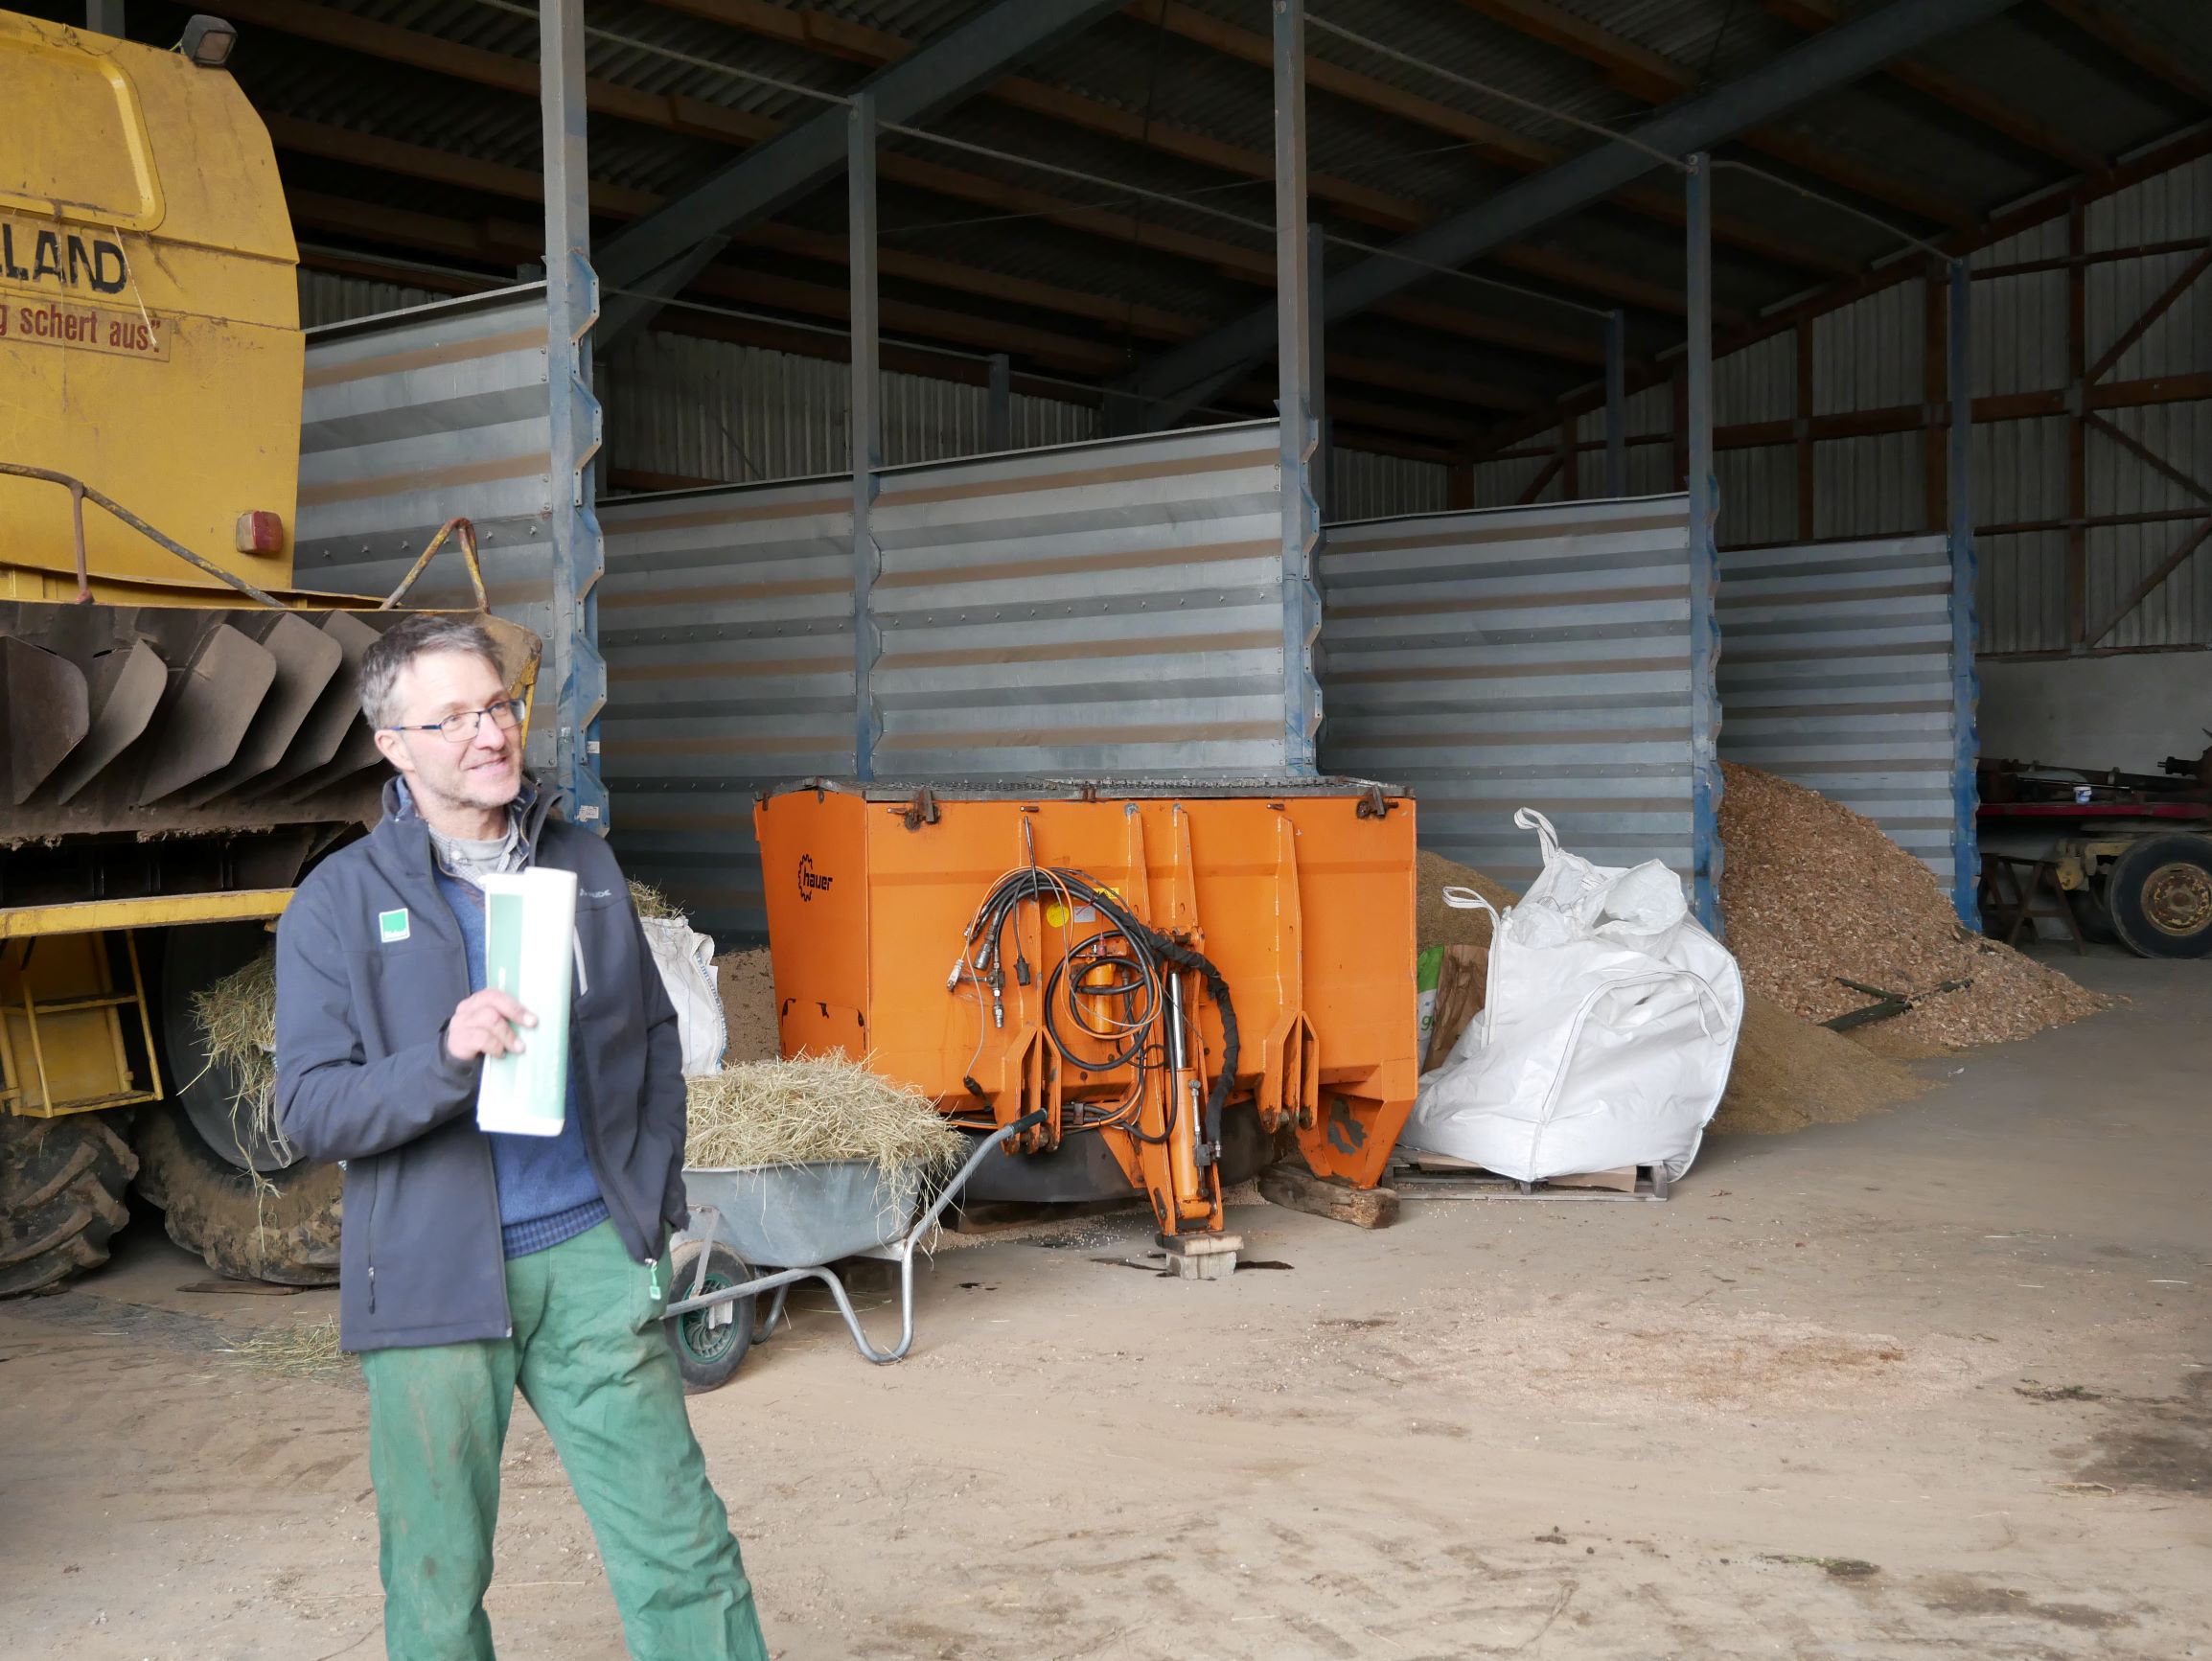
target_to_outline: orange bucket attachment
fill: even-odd
[[[1380,1178],[1417,1092],[1415,812],[1412,800],[1356,781],[916,787],[817,780],[770,795],[756,808],[783,1053],[842,1051],[930,1095],[958,1122],[984,1129],[1042,1109],[1047,1119],[1014,1144],[1010,1169],[969,1189],[979,1197],[1081,1198],[1077,1176],[1147,1193],[1164,1235],[1221,1230],[1221,1193],[1292,1139],[1315,1172],[1370,1188]]]

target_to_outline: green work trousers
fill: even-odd
[[[750,1585],[686,1413],[679,1367],[660,1327],[669,1270],[631,1259],[611,1222],[505,1265],[514,1333],[508,1340],[368,1351],[360,1357],[369,1394],[371,1476],[378,1501],[387,1653],[391,1661],[493,1661],[495,1652],[482,1597],[492,1580],[502,1451],[517,1385],[546,1428],[593,1530],[632,1653],[641,1661],[767,1661]]]

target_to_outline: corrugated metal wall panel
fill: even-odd
[[[1542,473],[1547,463],[1545,458],[1512,458],[1480,464],[1473,469],[1474,498],[1477,508],[1492,508],[1515,505],[1529,487]],[[1555,489],[1555,479],[1548,488]]]
[[[2093,364],[2102,361],[2106,354],[2168,289],[2198,264],[2200,254],[2181,252],[2091,265],[2087,271],[2085,303],[2086,358]],[[2125,381],[2193,371],[2212,360],[2212,284],[2200,275],[2115,361],[2105,379]]]
[[[1794,335],[1786,333],[1717,359],[1714,366],[1715,424],[1721,427],[1790,419],[1795,413],[1796,355]]]
[[[1969,265],[1976,270],[2065,256],[2068,231],[2062,218],[2044,221],[1970,255]]]
[[[1692,664],[1687,498],[1671,496],[1542,508],[1421,516],[1330,527],[1324,548],[1324,771],[1386,779],[1417,794],[1422,843],[1515,886],[1535,872],[1534,838],[1511,825],[1514,809],[1532,805],[1552,817],[1566,846],[1598,862],[1628,865],[1657,857],[1687,876],[1696,852],[1692,798]]]
[[[447,294],[393,283],[373,281],[353,276],[301,268],[298,273],[301,328],[308,329],[432,304],[450,297]]]
[[[2068,278],[2062,269],[1974,281],[1971,295],[1972,383],[1976,398],[2042,391],[2063,385],[2067,377]],[[2060,223],[2056,254],[2022,256],[2028,258],[2064,258],[2064,225]]]
[[[869,523],[883,557],[870,606],[883,642],[869,683],[884,727],[876,749],[878,776],[923,779],[1099,775],[1279,776],[1287,767],[1280,501],[1276,428],[1271,421],[887,471]],[[602,646],[611,666],[603,763],[613,798],[614,843],[634,872],[658,884],[717,934],[756,934],[765,927],[750,814],[754,790],[795,777],[853,772],[856,715],[849,477],[840,474],[805,481],[634,497],[605,507],[609,571],[601,586]]]
[[[1972,429],[1971,473],[1977,521],[1986,525],[2020,524],[2062,518],[2066,511],[2067,467],[2067,426],[2062,416],[2013,421],[1977,423]]]
[[[1631,438],[1671,432],[1672,417],[1672,390],[1665,384],[1630,394],[1625,403],[1625,430]],[[1576,428],[1578,439],[1591,443],[1601,443],[1604,432],[1604,413],[1601,407],[1578,417]]]
[[[871,682],[883,723],[876,771],[884,777],[986,779],[1027,776],[1280,774],[1286,769],[1280,478],[1275,423],[1266,421],[887,473],[869,524],[883,557],[871,602],[883,647]]]
[[[2099,251],[2138,246],[2167,241],[2212,236],[2212,157],[2202,157],[2089,203],[2084,217],[2085,245]]]
[[[1979,574],[1978,616],[1980,650],[1986,654],[2059,651],[2065,649],[2066,566],[2067,535],[2062,530],[1981,537],[1975,542]]]
[[[1716,472],[1719,484],[1719,512],[1716,523],[1717,542],[1722,546],[1774,542],[1790,540],[1797,530],[1797,486],[1795,450],[1790,447],[1722,450],[1716,455]]]
[[[2202,519],[2192,519],[2088,528],[2085,541],[2085,612],[2092,647],[2151,648],[2212,641],[2212,556],[2202,545],[2153,589],[2108,634],[2099,634],[2103,624],[2174,551],[2201,528]],[[2125,451],[2109,435],[2092,427],[2087,438],[2091,456],[2112,456],[2112,465],[2090,467],[2088,511],[2092,517],[2142,513],[2201,513],[2206,502],[2172,478]],[[2201,477],[2212,452],[2212,404],[2199,403],[2110,411],[2107,419],[2145,448],[2186,474]]]
[[[1922,529],[1924,513],[1924,444],[1921,434],[1905,432],[1822,442],[1814,448],[1814,535],[1821,539],[1901,533]]]
[[[609,670],[609,702],[602,719],[602,768],[612,800],[613,842],[628,870],[680,899],[702,928],[719,934],[756,933],[765,927],[758,854],[751,826],[752,792],[794,777],[851,773],[855,725],[850,480],[839,477],[629,499],[602,508],[609,564],[600,589],[601,646]]]
[[[611,409],[610,467],[638,473],[749,483],[818,475],[849,465],[849,367],[842,362],[689,336],[647,334],[626,340],[602,367],[600,379]],[[887,464],[899,465],[979,454],[986,449],[988,396],[982,385],[887,371],[881,376]],[[1099,412],[1079,404],[1015,394],[1008,406],[1012,447],[1019,450],[1083,441],[1099,435]]]
[[[304,588],[381,596],[395,588],[444,520],[458,515],[473,520],[483,552],[483,571],[493,609],[553,644],[546,321],[543,285],[531,285],[310,331],[305,380],[295,581]],[[458,550],[442,551],[409,594],[412,605],[466,607],[474,602]],[[554,766],[552,726],[535,722],[525,760],[535,772]],[[559,665],[550,665],[540,683],[557,686]]]
[[[1926,300],[1923,281],[1901,283],[1815,319],[1812,326],[1814,367],[1812,404],[1815,416],[1887,407],[1918,401],[1923,395]],[[1794,412],[1779,408],[1769,420]],[[1775,344],[1787,348],[1786,336]]]
[[[1722,758],[1761,768],[1811,789],[1874,819],[1890,837],[1931,867],[1947,894],[1953,884],[1954,787],[1958,767],[1952,684],[1951,565],[1946,538],[1922,536],[1722,553],[1718,611],[1722,634],[1718,678],[1723,709],[1719,748]]]
[[[1351,519],[1437,511],[1447,506],[1449,471],[1443,464],[1332,447],[1328,452],[1328,485],[1325,509],[1330,519]]]
[[[740,345],[648,333],[631,339],[600,365],[599,377],[611,428],[607,457],[611,470],[748,483],[818,475],[846,468],[849,446],[848,366],[838,362]]]

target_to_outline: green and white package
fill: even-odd
[[[573,872],[537,866],[521,872],[488,875],[480,880],[486,905],[486,988],[509,993],[536,1019],[536,1026],[518,1028],[523,1052],[486,1058],[482,1067],[476,1115],[479,1127],[494,1133],[559,1136],[565,1121],[577,880]]]
[[[1430,947],[1419,951],[1417,957],[1417,1003],[1418,1056],[1425,1058],[1433,1027],[1435,1006],[1440,977],[1440,967],[1444,953],[1443,947]]]

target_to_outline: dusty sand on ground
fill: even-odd
[[[1292,1267],[1189,1284],[1124,1267],[1149,1241],[1143,1217],[1095,1219],[1039,1243],[990,1241],[920,1269],[915,1355],[900,1368],[867,1367],[818,1298],[690,1413],[744,1545],[773,1654],[790,1661],[1438,1661],[1499,1653],[1564,1661],[1966,1656],[2000,1661],[2167,1661],[2206,1647],[2203,1545],[2212,1521],[2212,1337],[2202,1291],[2201,1167],[2200,1056],[2186,1039],[2200,965],[2094,961],[2101,984],[2135,997],[2110,1017],[1952,1060],[1967,1075],[1912,1113],[1712,1146],[1667,1204],[1410,1202],[1397,1228],[1373,1235],[1262,1205],[1236,1212],[1254,1257]],[[0,1597],[11,1661],[355,1661],[380,1653],[376,1548],[358,1382],[274,1377],[224,1350],[252,1324],[325,1318],[330,1299],[179,1297],[205,1270],[154,1234],[68,1296],[0,1306]],[[501,1652],[533,1661],[604,1661],[623,1649],[591,1535],[541,1428],[518,1403],[505,1464],[497,1577],[487,1601]],[[878,1338],[897,1316],[881,1289],[861,1300]]]

